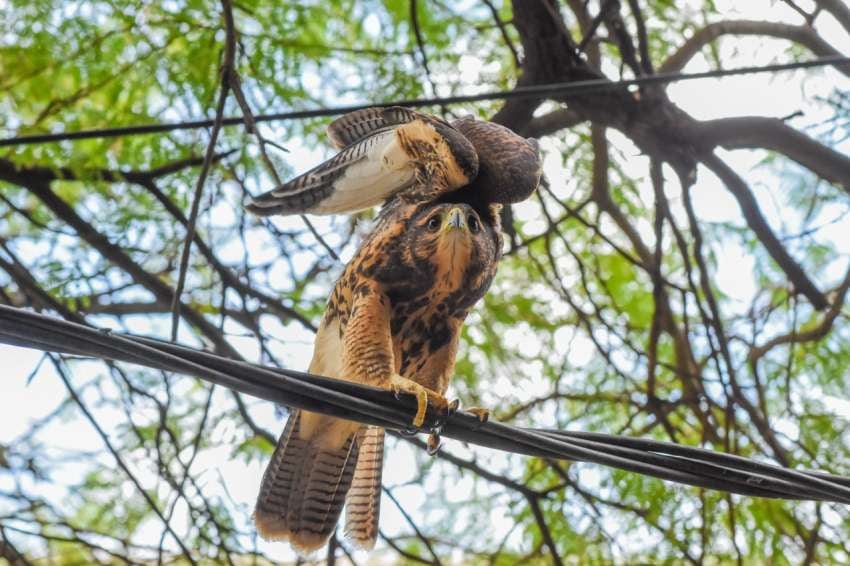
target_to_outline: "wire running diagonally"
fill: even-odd
[[[661,73],[612,82],[604,78],[570,82],[517,87],[511,90],[494,91],[477,94],[377,102],[327,108],[320,108],[258,115],[253,117],[254,122],[265,122],[335,116],[376,106],[399,106],[413,108],[466,103],[490,100],[504,100],[518,98],[537,98],[559,95],[595,93],[651,84],[667,84],[675,82],[763,73],[774,73],[792,70],[831,66],[850,66],[850,56],[829,56],[805,61],[757,66],[751,66],[694,73]],[[0,147],[35,144],[84,139],[117,137],[213,127],[216,121],[208,119],[179,122],[150,124],[43,134],[24,135],[0,139]],[[242,116],[224,118],[220,123],[224,126],[242,125],[246,119]]]
[[[490,448],[531,456],[581,461],[600,464],[679,483],[756,497],[825,501],[850,504],[850,478],[813,471],[794,470],[729,454],[665,442],[589,432],[525,428],[492,421],[481,424],[476,415],[459,411],[451,415],[439,415],[430,407],[422,430],[410,430],[409,423],[416,406],[415,398],[406,395],[396,398],[390,391],[291,370],[267,367],[236,361],[206,352],[154,339],[114,333],[46,316],[26,310],[0,305],[0,343],[54,352],[119,361],[192,376],[272,402],[401,431],[407,435],[439,429],[443,436]]]

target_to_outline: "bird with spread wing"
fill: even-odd
[[[499,209],[502,205],[524,200],[538,187],[541,171],[537,141],[524,139],[504,127],[469,117],[450,122],[405,108],[368,108],[344,115],[329,126],[328,135],[340,153],[306,173],[252,200],[246,208],[259,215],[306,213],[321,214],[353,212],[384,203],[376,223],[335,285],[315,340],[309,372],[416,395],[418,408],[411,425],[421,427],[429,403],[444,410],[449,407],[444,395],[453,371],[461,327],[470,309],[485,294],[495,274],[502,247]],[[345,506],[345,534],[361,548],[372,548],[377,537],[383,459],[384,429],[301,410],[293,410],[265,473],[254,513],[256,527],[263,538],[289,541],[298,552],[308,553],[326,544]]]

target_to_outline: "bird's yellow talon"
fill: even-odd
[[[417,428],[421,427],[424,422],[428,405],[428,394],[423,390],[416,391],[417,403],[417,411],[413,419],[412,424]]]
[[[417,410],[412,421],[412,425],[419,429],[424,423],[429,401],[433,404],[439,407],[447,407],[447,401],[439,394],[429,389],[424,387],[409,379],[399,375],[393,375],[390,380],[390,388],[397,397],[399,393],[407,393],[415,395],[417,399]]]

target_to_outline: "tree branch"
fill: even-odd
[[[276,186],[280,186],[282,182],[273,163],[270,158],[266,149],[266,142],[286,151],[286,149],[266,140],[257,127],[255,118],[242,89],[240,77],[234,62],[223,70],[227,72],[223,78],[229,85],[242,112],[242,116],[247,132],[256,136],[261,156]],[[228,44],[236,44],[238,40],[238,31],[236,27],[230,0],[221,0]],[[323,246],[330,256],[336,261],[340,261],[339,257],[319,233],[305,214],[299,214],[301,219],[319,244]]]
[[[41,177],[31,177],[27,169],[17,168],[14,163],[0,158],[0,179],[26,188],[53,212],[59,218],[76,231],[80,238],[94,248],[108,261],[125,271],[135,283],[151,292],[157,300],[171,304],[175,291],[158,277],[146,271],[129,257],[123,249],[109,241],[107,237],[96,230],[93,226],[78,215],[74,209],[53,192],[48,181]],[[242,359],[240,355],[224,337],[220,330],[196,310],[183,305],[181,309],[182,316],[193,325],[214,345],[217,352],[234,359]]]
[[[550,530],[543,514],[537,497],[526,497],[543,539],[550,552],[553,564],[557,566],[563,566],[563,562],[559,554]]]
[[[495,23],[499,29],[504,42],[510,51],[516,68],[519,69],[522,65],[520,57],[516,48],[511,39],[505,24],[500,17],[497,9],[491,0],[482,0],[488,8],[492,16]]]
[[[799,332],[795,330],[788,334],[779,335],[772,338],[760,346],[753,346],[749,354],[749,359],[751,364],[756,362],[772,349],[783,344],[800,343],[819,340],[825,337],[831,330],[835,321],[841,313],[847,293],[850,288],[850,269],[848,269],[844,279],[834,293],[832,303],[820,322],[815,326],[807,330]]]
[[[162,522],[164,527],[174,540],[185,557],[192,565],[196,564],[191,552],[185,545],[182,538],[175,533],[170,524],[151,495],[144,488],[126,464],[120,454],[112,445],[109,438],[85,404],[72,385],[59,359],[52,354],[47,354],[53,364],[61,380],[75,403],[101,439],[106,447],[113,457],[117,465],[121,469],[144,499],[150,508]]]
[[[776,118],[760,117],[735,117],[712,120],[698,123],[698,135],[711,147],[721,146],[727,149],[751,149],[762,148],[778,152],[805,167],[823,179],[841,185],[850,194],[850,157],[820,143]]]
[[[850,34],[850,8],[845,0],[815,0],[815,2],[818,6],[831,14],[844,28]]]
[[[749,188],[741,177],[713,153],[709,152],[702,156],[702,162],[719,177],[738,202],[745,220],[774,260],[785,273],[793,284],[796,292],[803,294],[817,310],[824,310],[829,304],[824,295],[809,278],[800,265],[793,259],[772,230],[763,216],[756,200]]]
[[[653,64],[650,57],[649,50],[649,40],[644,17],[637,0],[628,0],[629,5],[635,19],[638,35],[638,42],[641,59],[641,65],[642,69],[645,74],[654,74]]]
[[[196,184],[191,207],[184,247],[181,256],[176,287],[172,300],[172,323],[171,338],[174,342],[177,338],[180,316],[180,297],[184,287],[191,249],[194,240],[196,225],[203,189],[215,152],[215,146],[222,126],[224,115],[224,107],[227,99],[229,87],[229,76],[234,63],[235,55],[235,35],[228,29],[226,35],[224,59],[220,74],[221,85],[219,98],[215,115],[215,120],[210,135],[202,168]]]
[[[819,35],[812,27],[805,25],[792,25],[772,22],[745,20],[729,20],[711,23],[700,29],[663,63],[658,70],[663,73],[671,73],[681,71],[690,60],[705,46],[723,35],[760,36],[765,36],[789,40],[805,47],[818,56],[838,56],[842,54]],[[850,77],[850,65],[835,65],[836,69]]]
[[[431,542],[421,531],[418,526],[394,495],[390,489],[385,486],[381,486],[383,491],[391,500],[409,525],[410,525],[418,539],[421,540],[426,547],[433,558],[433,563],[437,566],[442,566],[442,563]]]
[[[700,399],[706,399],[699,366],[696,362],[692,348],[686,332],[681,329],[674,316],[667,291],[662,285],[659,294],[658,313],[660,323],[665,332],[672,338],[675,351],[676,375],[682,384],[683,401],[693,412],[703,426],[706,437],[714,439],[717,435],[710,411],[704,411],[700,405]],[[631,242],[640,260],[642,266],[651,276],[654,263],[654,256],[626,215],[610,196],[608,177],[609,159],[607,141],[604,128],[594,125],[591,129],[591,142],[594,149],[592,198],[602,212],[606,213]]]
[[[7,538],[5,530],[1,524],[0,526],[0,557],[5,558],[10,566],[32,566],[33,563],[28,560]]]
[[[538,138],[553,134],[561,130],[574,127],[585,120],[575,112],[568,108],[561,108],[530,120],[522,131],[523,135],[535,138]]]

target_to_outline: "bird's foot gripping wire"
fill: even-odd
[[[391,377],[389,386],[397,398],[400,393],[408,393],[416,396],[417,400],[417,410],[411,424],[418,429],[423,425],[429,403],[436,408],[442,413],[448,412],[449,408],[449,403],[442,395],[415,382],[407,378],[396,374]]]
[[[441,443],[441,432],[446,420],[454,414],[460,407],[460,402],[457,398],[448,403],[445,417],[439,417],[429,433],[427,444],[427,450],[430,455],[435,455],[439,450]]]
[[[428,437],[428,452],[432,457],[440,448],[440,434],[443,430],[443,426],[446,422],[445,419],[439,419],[432,429]],[[483,407],[471,407],[464,410],[478,417],[478,422],[482,424],[486,423],[490,418],[490,410]],[[461,402],[456,399],[449,403],[448,410],[445,417],[448,418],[458,411]]]
[[[439,419],[435,425],[431,430],[428,438],[427,445],[428,453],[433,456],[438,452],[441,444],[441,431],[445,423],[445,419]],[[482,425],[487,422],[489,418],[489,409],[478,407],[472,407],[464,411],[476,415]],[[448,403],[448,409],[446,415],[446,419],[458,411],[460,406],[460,401],[456,399]]]

